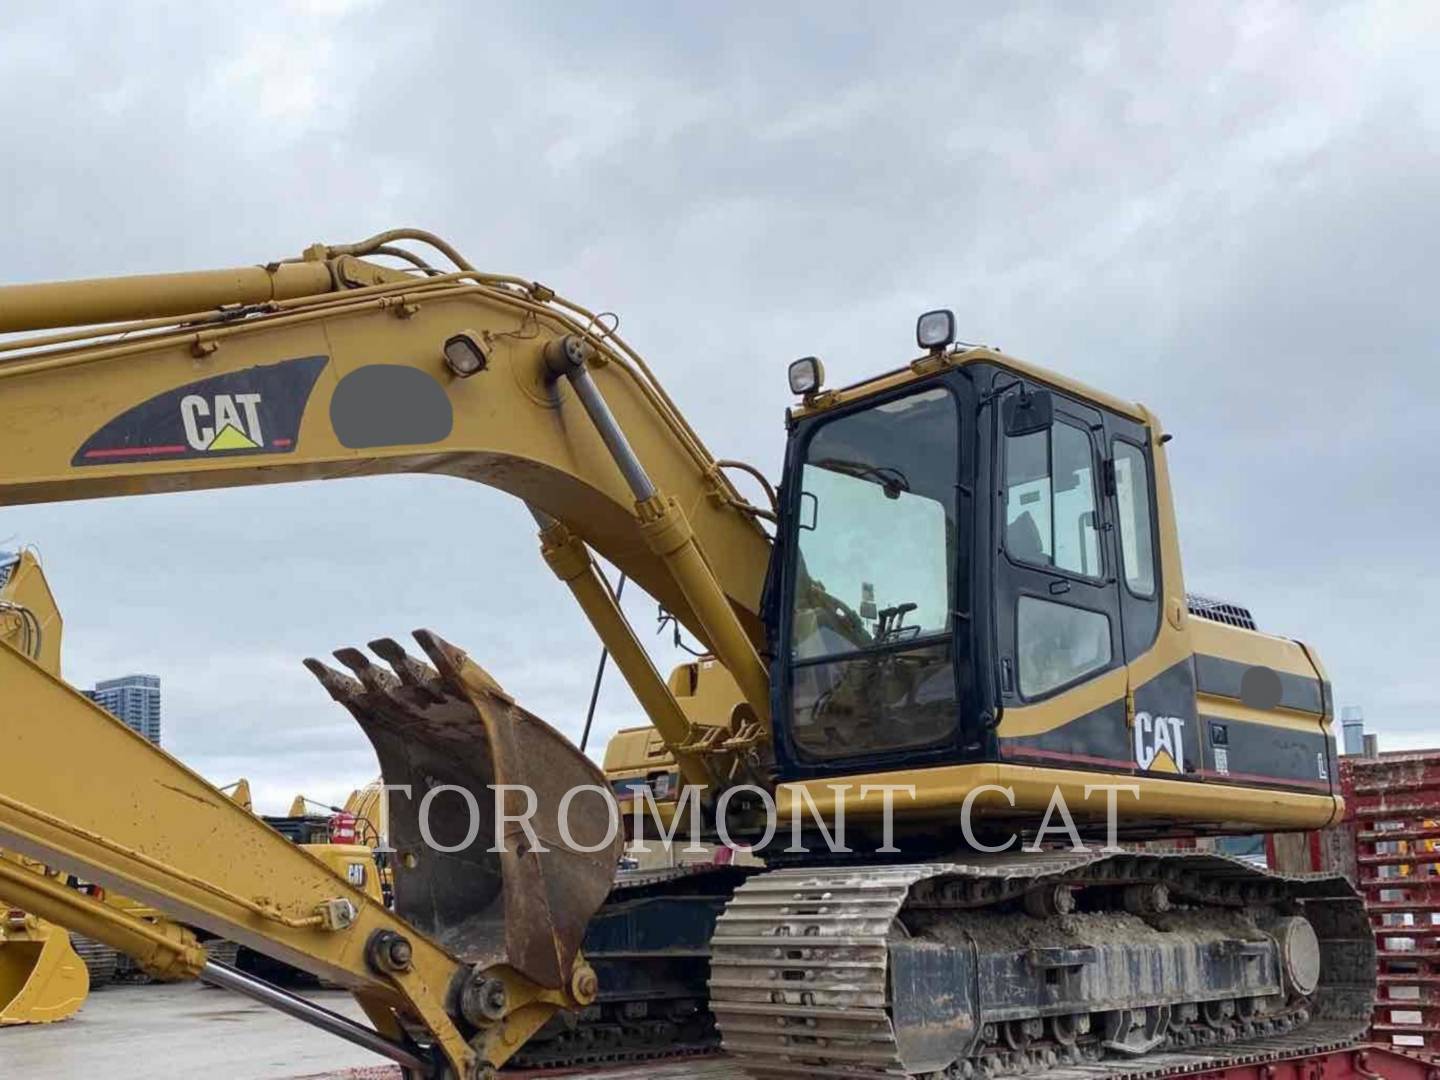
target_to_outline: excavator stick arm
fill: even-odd
[[[512,993],[493,1021],[503,1021],[508,1012],[538,1006],[546,1014],[573,1002],[567,992],[547,991],[506,965],[503,942],[489,970],[474,968],[365,894],[89,700],[11,648],[0,646],[0,723],[8,749],[0,758],[0,846],[141,901],[177,920],[249,947],[351,990],[372,1009],[389,1010],[396,1030],[428,1029],[446,1061],[463,1077],[477,1058],[469,1042],[495,1043],[484,1032],[490,1016],[467,1020],[456,1002],[477,976],[499,979]],[[17,866],[14,880],[0,883],[0,894],[18,890],[30,902],[120,949],[135,949],[141,924],[99,904],[86,922],[64,909],[88,901],[59,883]],[[176,942],[177,964],[187,966],[185,943]],[[102,782],[113,775],[126,778],[124,783]],[[50,884],[48,900],[37,891]]]

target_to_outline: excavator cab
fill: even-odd
[[[914,784],[918,800],[943,816],[980,784],[1016,782],[1015,816],[1043,813],[1057,782],[1083,794],[1084,784],[1138,779],[1149,809],[1125,814],[1142,831],[1161,819],[1201,822],[1215,828],[1320,827],[1337,812],[1328,690],[1319,667],[1300,643],[1213,621],[1213,606],[1191,604],[1184,592],[1160,425],[1146,409],[984,348],[953,348],[953,317],[941,311],[921,318],[923,356],[907,367],[847,388],[825,390],[817,360],[794,364],[791,383],[803,400],[788,416],[789,442],[767,598],[777,779],[820,789],[824,778]],[[1254,787],[1221,809],[1193,780]],[[1279,694],[1244,691],[1243,684],[1285,688]]]

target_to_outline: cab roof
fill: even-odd
[[[904,367],[876,375],[847,386],[831,389],[824,388],[805,397],[801,404],[792,408],[791,417],[797,420],[875,396],[926,378],[941,371],[988,363],[1003,368],[1025,378],[1090,402],[1141,423],[1154,423],[1154,417],[1141,405],[1121,399],[1064,375],[986,347],[957,347],[947,352],[926,354],[911,361]]]

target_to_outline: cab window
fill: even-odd
[[[1055,568],[1088,577],[1100,577],[1102,572],[1097,517],[1092,447],[1089,434],[1081,428],[1059,420],[1049,429],[1006,439],[1006,552],[1011,558],[1027,564]]]
[[[790,644],[794,742],[802,753],[813,758],[846,757],[932,744],[952,735],[957,719],[951,640],[956,535],[955,500],[959,438],[958,412],[949,390],[934,387],[838,417],[818,427],[805,448],[796,508]]]
[[[1020,693],[1027,699],[1041,697],[1090,673],[1109,667],[1112,657],[1110,622],[1104,613],[1028,596],[1019,597],[1017,619],[1017,646]]]
[[[1155,568],[1148,464],[1142,449],[1128,442],[1116,441],[1114,445],[1115,494],[1119,531],[1121,558],[1126,586],[1136,597],[1149,598],[1155,593]]]

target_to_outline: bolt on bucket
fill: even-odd
[[[370,642],[370,649],[388,665],[376,665],[359,649],[340,649],[334,654],[354,678],[312,659],[304,661],[332,696],[352,713],[375,748],[389,793],[389,831],[397,913],[460,960],[486,967],[503,962],[543,988],[566,986],[587,924],[609,892],[624,840],[613,824],[603,773],[563,735],[515,703],[489,674],[460,650],[425,629],[413,635],[431,663],[416,659],[391,638]],[[514,816],[497,835],[497,800],[503,796],[506,817]]]

